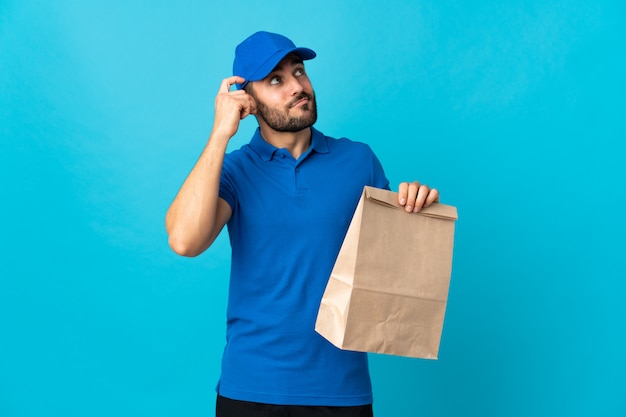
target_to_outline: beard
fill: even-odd
[[[260,101],[254,96],[257,105],[256,115],[262,119],[272,129],[279,132],[297,132],[312,126],[317,121],[317,109],[315,95],[311,95],[307,93],[301,93],[290,102],[284,110],[277,108],[270,108]],[[289,115],[289,109],[297,102],[306,97],[309,101],[300,108],[306,113],[301,116],[297,117]]]

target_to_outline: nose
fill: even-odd
[[[288,84],[290,91],[291,94],[294,95],[300,94],[304,89],[301,79],[297,77],[293,76],[291,76]]]

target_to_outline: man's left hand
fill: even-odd
[[[405,207],[405,212],[419,212],[423,207],[427,207],[435,202],[439,202],[439,193],[437,189],[431,188],[427,185],[415,181],[413,182],[404,182],[400,183],[398,193],[398,201],[400,205]]]

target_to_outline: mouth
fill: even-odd
[[[308,103],[309,103],[310,99],[308,96],[303,95],[298,97],[293,101],[292,102],[290,106],[291,108],[304,106],[305,105]]]

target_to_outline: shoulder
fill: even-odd
[[[225,154],[224,159],[224,165],[235,165],[246,164],[250,160],[252,151],[249,144],[245,144],[239,148],[231,151]]]
[[[354,161],[369,162],[378,158],[377,157],[371,147],[366,143],[343,137],[329,140],[328,146],[330,154],[339,155],[344,155]]]
[[[221,174],[222,182],[230,182],[234,183],[238,181],[237,179],[243,175],[244,176],[257,165],[253,160],[251,147],[247,144],[239,148],[229,152],[224,155],[224,161],[223,159]]]
[[[366,155],[373,155],[373,152],[370,146],[366,143],[359,141],[343,137],[336,138],[322,134],[327,144],[330,151],[343,151]]]

